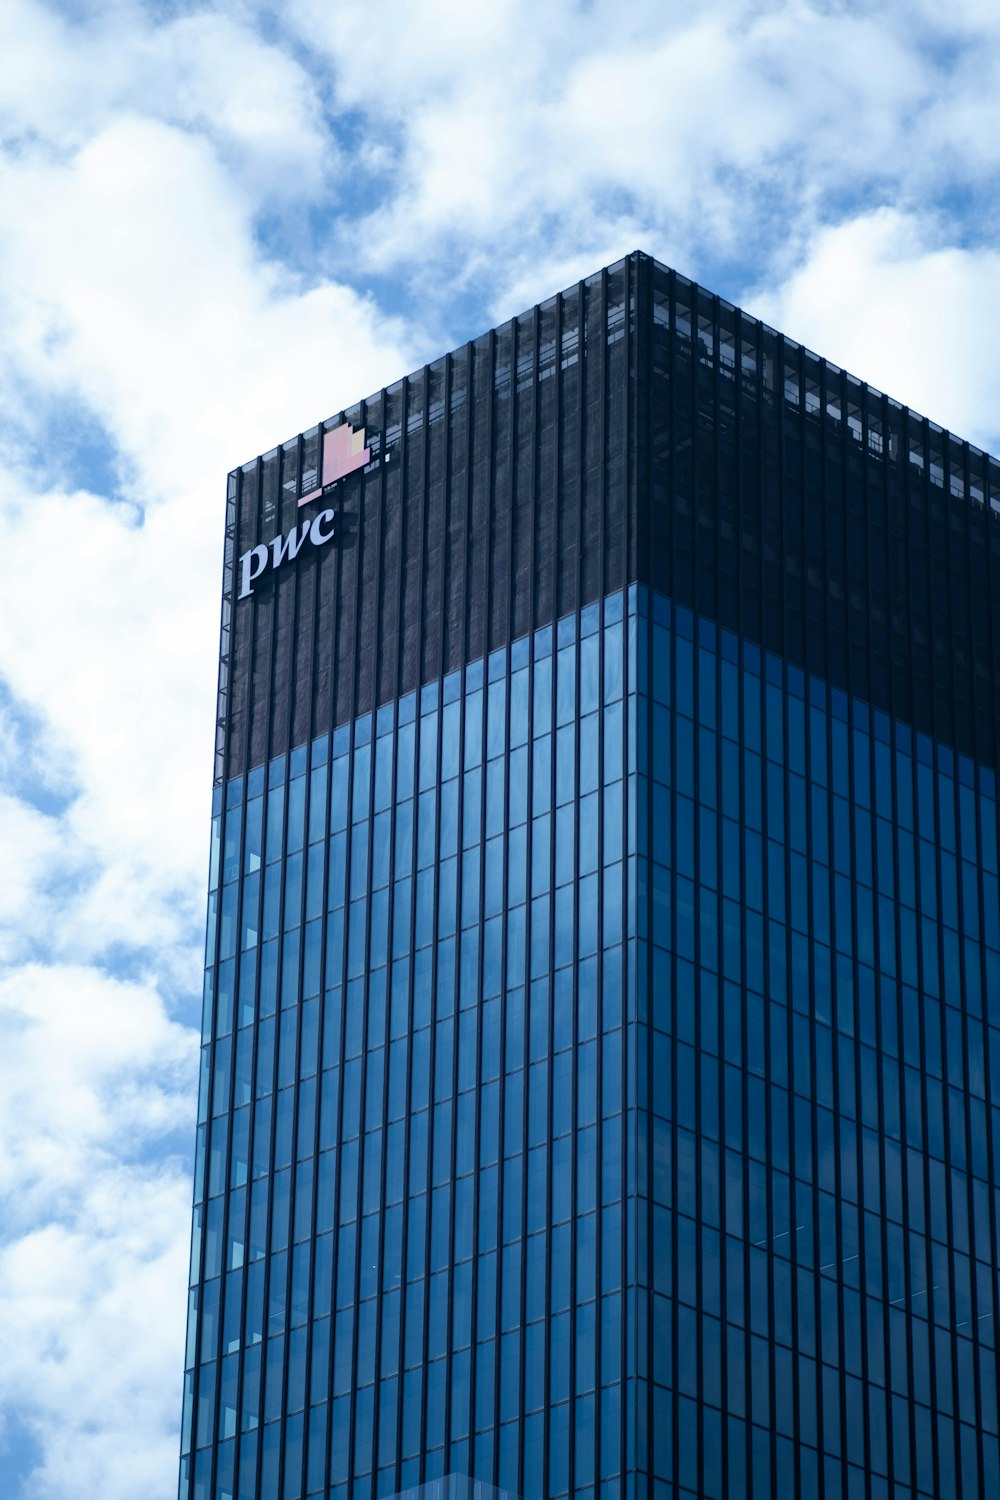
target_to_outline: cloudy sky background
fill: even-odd
[[[292,0],[288,3],[0,3],[0,1351],[0,1500],[164,1500],[175,1495],[225,477],[230,468],[632,248],[644,248],[981,445],[1000,450],[1000,9],[994,0],[702,0],[697,7],[644,0]]]

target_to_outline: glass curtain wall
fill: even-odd
[[[453,1472],[535,1499],[618,1493],[632,1453],[626,1398],[628,1250],[626,1123],[628,935],[635,821],[631,820],[625,595],[616,594],[230,782],[216,794],[181,1490],[199,1499],[386,1496]]]
[[[471,1475],[532,1499],[619,1492],[716,1497],[803,1493],[899,1495],[961,1497],[999,1493],[996,1379],[996,1237],[993,1162],[1000,1131],[990,1080],[1000,1065],[1000,938],[995,774],[645,589],[632,589],[490,657],[229,785],[216,808],[184,1466],[195,1495],[386,1495],[451,1472]]]
[[[637,639],[639,802],[640,1142],[649,1142],[638,1171],[637,1494],[716,1499],[752,1496],[986,1497],[998,1494],[996,1152],[1000,1144],[1000,914],[995,773],[671,602],[641,590]]]

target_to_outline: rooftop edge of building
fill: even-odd
[[[695,613],[987,764],[997,763],[1000,722],[1000,462],[638,251],[232,472],[228,482],[216,781],[481,657],[632,582],[648,585]],[[326,507],[315,514],[298,509],[313,500]]]
[[[690,289],[693,305],[701,297],[707,298],[716,315],[721,311],[748,327],[780,340],[783,351],[814,362],[829,375],[841,377],[861,394],[887,403],[895,411],[907,414],[908,419],[984,460],[984,470],[989,475],[988,494],[968,493],[969,502],[987,505],[994,517],[1000,518],[1000,457],[983,448],[856,375],[709,288],[664,263],[646,251],[637,249],[498,323],[475,334],[468,339],[325,418],[230,469],[230,476],[246,471],[278,451],[316,432],[329,430],[360,414],[363,409],[421,375],[424,370],[436,368],[463,350],[576,292],[581,287],[597,285],[602,279],[629,264],[647,267],[673,279],[674,285]]]

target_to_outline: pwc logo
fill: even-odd
[[[299,499],[298,503],[300,507],[319,497],[325,488],[370,462],[370,448],[365,445],[365,428],[355,431],[348,423],[324,434],[321,485]]]
[[[332,508],[326,508],[291,529],[287,535],[278,535],[269,543],[258,544],[239,557],[240,589],[237,598],[241,600],[251,595],[255,583],[267,573],[296,558],[307,540],[315,547],[323,546],[333,538],[336,528],[337,512]],[[324,434],[320,485],[298,499],[300,507],[320,498],[337,482],[370,462],[370,449],[365,443],[365,429],[354,430],[348,423]]]

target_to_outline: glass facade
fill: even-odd
[[[656,594],[640,600],[638,733],[640,854],[637,1292],[637,1464],[641,1494],[699,1496],[985,1497],[999,1494],[995,1152],[1000,1146],[1000,914],[995,773]]]
[[[995,761],[1000,613],[992,462],[822,362],[813,401],[811,355],[637,255],[355,409],[350,422],[400,419],[368,434],[374,461],[337,493],[360,514],[354,543],[314,556],[238,607],[231,588],[237,551],[275,533],[314,480],[318,429],[231,477],[180,1488],[181,1500],[363,1500],[436,1491],[535,1500],[739,1500],[785,1494],[854,1500],[963,1500],[1000,1494],[997,1388],[997,1168],[1000,1145],[1000,901]],[[944,594],[926,545],[943,505],[948,537]],[[946,631],[954,670],[950,711],[941,708],[940,649],[927,624]],[[822,503],[820,553],[812,554],[813,502]],[[449,538],[436,556],[435,513]]]
[[[193,1493],[255,1495],[384,1495],[446,1473],[470,1474],[515,1493],[558,1496],[622,1478],[626,1460],[626,1255],[625,1024],[627,883],[636,868],[626,845],[625,597],[619,593],[397,701],[219,788],[214,821],[202,1100],[206,1171],[196,1190],[192,1309],[199,1331],[188,1343]]]

